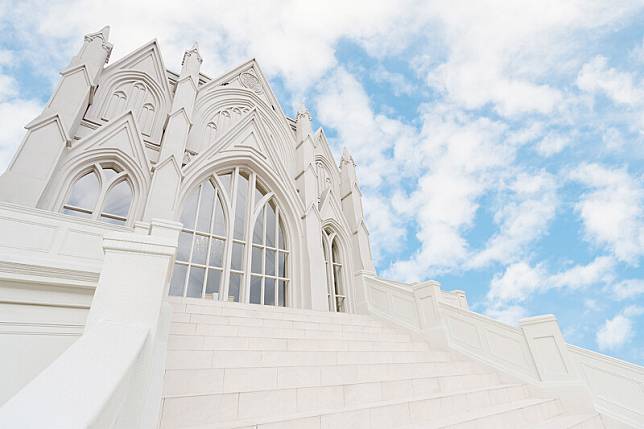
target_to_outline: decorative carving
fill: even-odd
[[[113,47],[113,45],[106,40],[106,37],[103,31],[95,33],[88,34],[84,36],[84,41],[88,43],[92,43],[96,39],[101,39],[101,46],[107,53],[105,61],[106,65],[109,61],[110,57]]]
[[[243,105],[241,106],[227,106],[214,113],[206,124],[205,129],[204,141],[206,145],[210,145],[222,134],[233,126],[246,114],[251,110],[248,106]]]
[[[240,74],[239,78],[241,85],[253,91],[258,94],[262,93],[263,89],[261,84],[258,78],[252,73],[247,71]]]

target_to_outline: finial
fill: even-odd
[[[106,25],[99,31],[94,33],[90,33],[84,36],[85,42],[90,43],[94,42],[95,39],[100,39],[101,46],[107,53],[105,63],[108,63],[113,46],[108,40],[110,32],[110,26]]]
[[[298,108],[296,117],[296,121],[300,119],[300,117],[305,117],[310,121],[311,121],[311,117],[310,113],[304,104],[300,104]]]
[[[182,66],[184,65],[187,57],[192,55],[195,54],[200,64],[204,61],[203,60],[199,53],[198,44],[196,41],[193,44],[191,49],[185,51],[184,54],[182,61]]]
[[[110,26],[109,25],[105,25],[100,31],[100,32],[103,36],[106,41],[109,39],[110,30]]]
[[[341,161],[345,162],[349,162],[355,165],[355,163],[353,159],[346,146],[343,149],[342,158],[341,156]]]

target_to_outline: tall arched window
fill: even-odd
[[[61,209],[63,213],[71,215],[100,220],[110,223],[123,224],[127,223],[133,198],[132,186],[126,173],[115,166],[107,163],[103,164],[95,164],[72,183]]]
[[[175,268],[170,289],[170,295],[193,297],[211,297],[222,300],[260,304],[286,306],[289,279],[288,260],[289,254],[284,225],[279,208],[272,193],[260,183],[254,173],[236,168],[205,181],[192,191],[185,202],[180,220],[184,225],[180,237]]]
[[[327,278],[328,297],[330,310],[338,312],[348,312],[348,307],[346,289],[344,283],[345,272],[343,266],[343,261],[337,235],[333,230],[328,228],[323,231],[323,248]]]

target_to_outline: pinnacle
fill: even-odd
[[[105,40],[108,40],[110,32],[110,26],[108,25],[106,25],[99,31],[103,36]]]

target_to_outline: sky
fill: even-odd
[[[644,109],[644,1],[543,0],[349,1],[202,1],[186,2],[110,1],[0,1],[0,172],[5,168],[25,132],[22,127],[39,113],[58,79],[58,73],[79,50],[83,35],[111,25],[112,62],[156,37],[168,69],[179,71],[183,51],[198,40],[205,74],[216,77],[251,58],[256,58],[286,111],[291,116],[304,104],[311,112],[315,126],[323,127],[337,155],[347,146],[357,164],[372,247],[380,277],[404,281],[439,280],[445,290],[466,290],[471,309],[515,325],[520,318],[549,313],[556,314],[567,342],[644,365]]]

